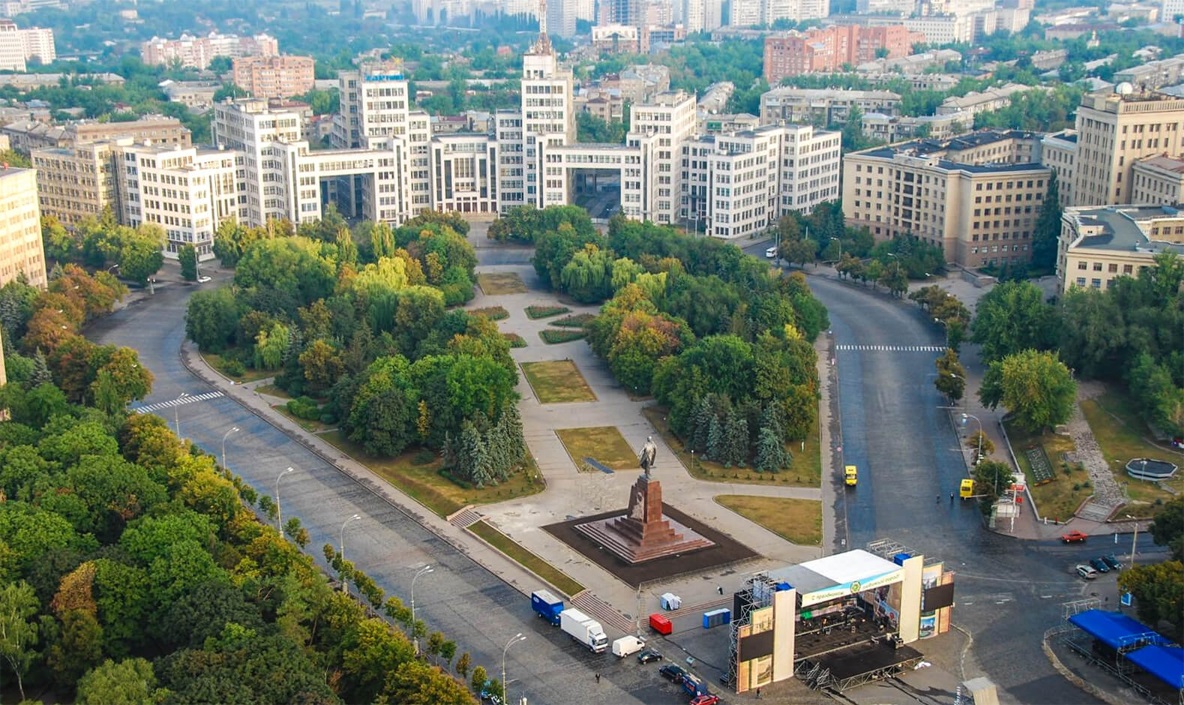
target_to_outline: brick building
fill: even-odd
[[[811,29],[806,32],[794,32],[766,37],[764,48],[764,76],[771,86],[777,86],[784,77],[817,72],[824,73],[838,71],[845,63],[854,66],[881,58],[896,59],[910,55],[913,44],[924,42],[924,37],[910,31],[903,25],[864,26],[856,25],[835,25],[828,27]]]

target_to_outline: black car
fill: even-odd
[[[1122,568],[1122,563],[1112,554],[1100,557],[1111,570],[1118,570]]]
[[[643,664],[663,660],[663,655],[653,649],[646,648],[637,654],[637,660]]]
[[[659,672],[662,676],[675,683],[679,684],[683,681],[686,674],[685,670],[679,666],[674,664],[665,664],[659,668]]]
[[[1110,568],[1102,558],[1093,558],[1088,561],[1092,567],[1100,573],[1106,573],[1110,571]]]

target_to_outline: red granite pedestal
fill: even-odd
[[[575,525],[573,529],[629,563],[637,563],[715,546],[714,542],[663,514],[660,482],[647,475],[642,475],[632,487],[628,509],[625,514]]]

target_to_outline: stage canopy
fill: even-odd
[[[1099,641],[1116,650],[1133,646],[1141,643],[1160,644],[1164,641],[1162,637],[1145,625],[1121,613],[1096,609],[1085,611],[1070,617],[1070,622]]]
[[[863,550],[859,549],[768,572],[769,578],[778,583],[784,583],[797,590],[801,600],[801,608],[871,589],[900,582],[903,576],[903,569],[895,563]]]
[[[1184,690],[1184,648],[1177,646],[1167,646],[1151,645],[1126,654],[1127,658],[1145,671],[1166,683],[1175,690]]]

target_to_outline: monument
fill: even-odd
[[[715,546],[714,542],[676,521],[665,516],[663,511],[661,482],[651,476],[656,460],[656,446],[650,436],[640,455],[639,464],[645,472],[633,485],[627,510],[622,514],[574,525],[573,529],[625,561],[634,564]]]

